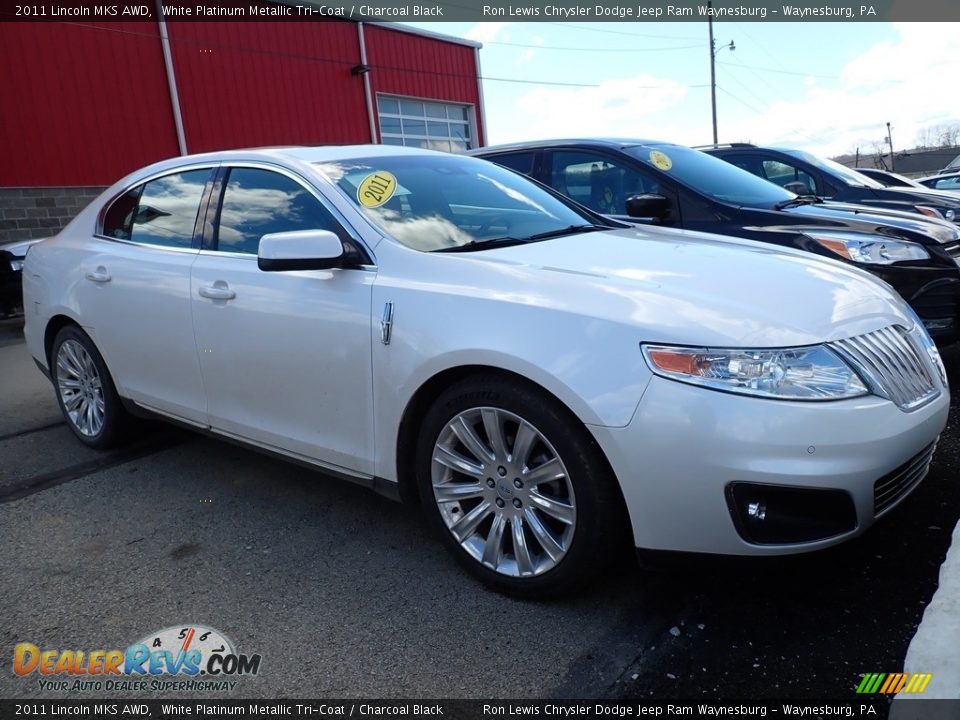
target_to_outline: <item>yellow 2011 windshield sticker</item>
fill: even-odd
[[[669,171],[672,167],[672,161],[669,156],[662,152],[657,150],[650,151],[649,157],[654,166],[664,171]]]
[[[369,208],[376,208],[388,202],[394,194],[398,186],[395,176],[388,172],[382,170],[369,174],[359,185],[357,191],[358,202],[363,206]]]

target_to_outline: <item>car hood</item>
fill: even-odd
[[[809,229],[822,227],[821,222],[825,221],[839,229],[847,228],[856,231],[892,235],[907,235],[914,239],[922,241],[924,236],[942,244],[953,242],[960,239],[960,228],[949,222],[923,216],[916,213],[878,208],[868,206],[827,201],[822,203],[787,208],[783,212],[807,218],[814,222]],[[794,229],[803,229],[802,226],[790,226]]]
[[[705,233],[654,228],[637,228],[579,234],[540,242],[449,256],[480,263],[497,277],[476,278],[491,295],[502,297],[638,326],[638,341],[710,346],[771,347],[810,345],[869,332],[893,324],[913,327],[913,314],[889,286],[868,274],[844,264],[799,251],[785,250],[761,243]]]
[[[960,211],[960,199],[931,189],[907,188],[870,188],[875,196],[885,200],[916,204],[922,204],[951,208]]]

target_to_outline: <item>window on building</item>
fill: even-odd
[[[218,251],[257,254],[261,237],[270,233],[304,230],[329,230],[337,233],[338,224],[329,211],[309,192],[301,185],[285,175],[265,170],[250,168],[232,168],[224,194],[218,228]]]
[[[445,103],[380,95],[378,99],[378,111],[382,144],[425,148],[450,152],[462,152],[476,146],[475,134],[472,124],[472,107],[468,105]]]

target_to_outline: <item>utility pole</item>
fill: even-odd
[[[890,162],[891,172],[895,172],[895,165],[893,145],[892,141],[891,126],[890,122],[887,122],[886,125],[888,133],[887,138],[889,146],[890,154]]]
[[[712,116],[713,143],[715,146],[718,142],[716,98],[715,63],[715,43],[713,33],[712,12],[712,1],[708,1],[707,5],[708,11],[708,24],[710,63],[711,96]]]
[[[710,56],[711,96],[712,118],[713,144],[717,146],[718,140],[716,98],[715,61],[717,53],[724,48],[728,48],[733,52],[736,48],[733,40],[719,48],[716,48],[713,34],[712,11],[712,0],[707,1],[708,21],[709,46]]]

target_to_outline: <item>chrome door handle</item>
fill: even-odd
[[[86,273],[85,276],[88,280],[99,283],[105,283],[111,281],[111,275],[108,274],[103,267],[98,267],[95,271]]]
[[[236,298],[236,293],[227,287],[215,285],[213,286],[203,286],[199,288],[199,295],[202,297],[215,300],[230,300]]]

